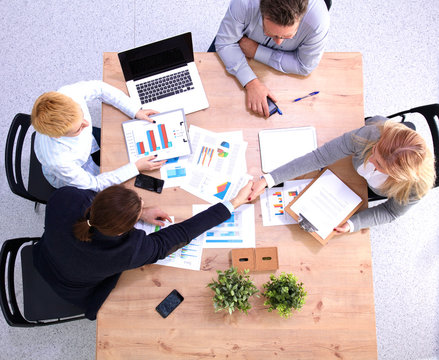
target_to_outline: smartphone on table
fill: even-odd
[[[164,184],[164,180],[152,177],[152,176],[141,174],[140,174],[136,176],[136,177],[134,185],[137,187],[145,189],[151,191],[153,191],[160,194],[162,191]]]
[[[270,97],[267,96],[267,101],[269,109],[269,116],[274,115],[272,114],[279,113],[281,116],[282,114],[282,113],[278,107],[273,101]]]
[[[184,299],[184,298],[178,291],[174,289],[156,308],[156,311],[164,318],[166,318]]]

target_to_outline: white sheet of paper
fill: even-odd
[[[204,248],[246,248],[255,247],[255,229],[254,206],[253,204],[244,204],[234,211],[229,219],[217,226],[207,231],[201,235]],[[193,207],[193,215],[197,214],[202,211],[208,208],[211,205],[205,204],[195,204]]]
[[[247,143],[237,139],[243,135],[239,132],[225,133],[216,133],[191,125],[189,133],[193,151],[188,160],[188,174],[181,186],[181,188],[211,203],[216,203],[225,200],[229,200],[233,198],[242,186],[246,184],[252,176],[245,174],[246,170],[245,152],[247,147]]]
[[[302,180],[285,181],[283,187],[275,187],[270,189],[266,189],[264,193],[260,197],[261,210],[263,223],[263,226],[270,226],[296,224],[298,222],[288,214],[284,209],[309,183],[312,179],[304,179]]]
[[[268,173],[286,163],[316,149],[317,147],[316,132],[314,127],[299,127],[295,128],[273,129],[260,130],[259,134],[259,139],[261,159],[261,165],[263,173]]]
[[[203,241],[201,237],[196,237],[198,238],[193,239],[189,244],[169,255],[165,259],[159,260],[155,264],[186,269],[195,270],[200,270],[202,255],[202,248]],[[135,224],[135,228],[143,230],[148,234],[159,231],[161,228],[165,228],[174,223],[174,217],[171,215],[172,223],[165,221],[165,225],[162,227],[146,223],[140,221]]]
[[[333,231],[334,227],[338,226],[345,217],[363,200],[346,185],[330,170],[326,170],[290,208],[297,214],[301,214],[318,229],[316,233],[324,239]]]

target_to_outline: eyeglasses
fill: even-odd
[[[297,28],[295,28],[293,33],[285,35],[280,36],[278,35],[274,35],[269,32],[266,29],[265,22],[263,19],[262,23],[263,31],[265,35],[273,39],[280,40],[284,40],[293,38],[296,34],[297,32]]]

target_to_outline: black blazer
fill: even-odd
[[[90,190],[82,190],[71,187],[63,187],[53,193],[46,206],[45,231],[41,239],[33,248],[34,264],[43,277],[61,297],[84,309],[87,318],[94,320],[99,309],[117,282],[121,272],[155,262],[166,257],[170,253],[187,244],[193,239],[212,227],[217,225],[228,219],[231,215],[227,207],[222,204],[217,204],[187,220],[148,235],[142,230],[134,229],[120,236],[114,237],[106,236],[95,230],[91,242],[81,242],[73,236],[73,226],[83,215],[97,193]]]

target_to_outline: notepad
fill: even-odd
[[[287,213],[297,220],[301,217],[305,219],[316,231],[310,232],[321,244],[325,245],[331,237],[335,235],[334,228],[344,223],[354,212],[358,210],[363,202],[362,198],[346,185],[340,178],[327,168],[324,168],[320,173],[286,208]]]
[[[316,132],[314,127],[298,127],[294,128],[272,129],[261,130],[259,133],[259,141],[262,171],[265,173],[269,173],[280,166],[307,153],[316,149],[317,147]]]
[[[122,123],[123,130],[130,162],[134,162],[143,157],[150,155],[157,155],[156,160],[160,160],[169,159],[190,154],[191,150],[186,123],[185,115],[183,109],[179,109],[171,111],[149,116],[157,122],[155,124],[145,120],[130,120]]]

